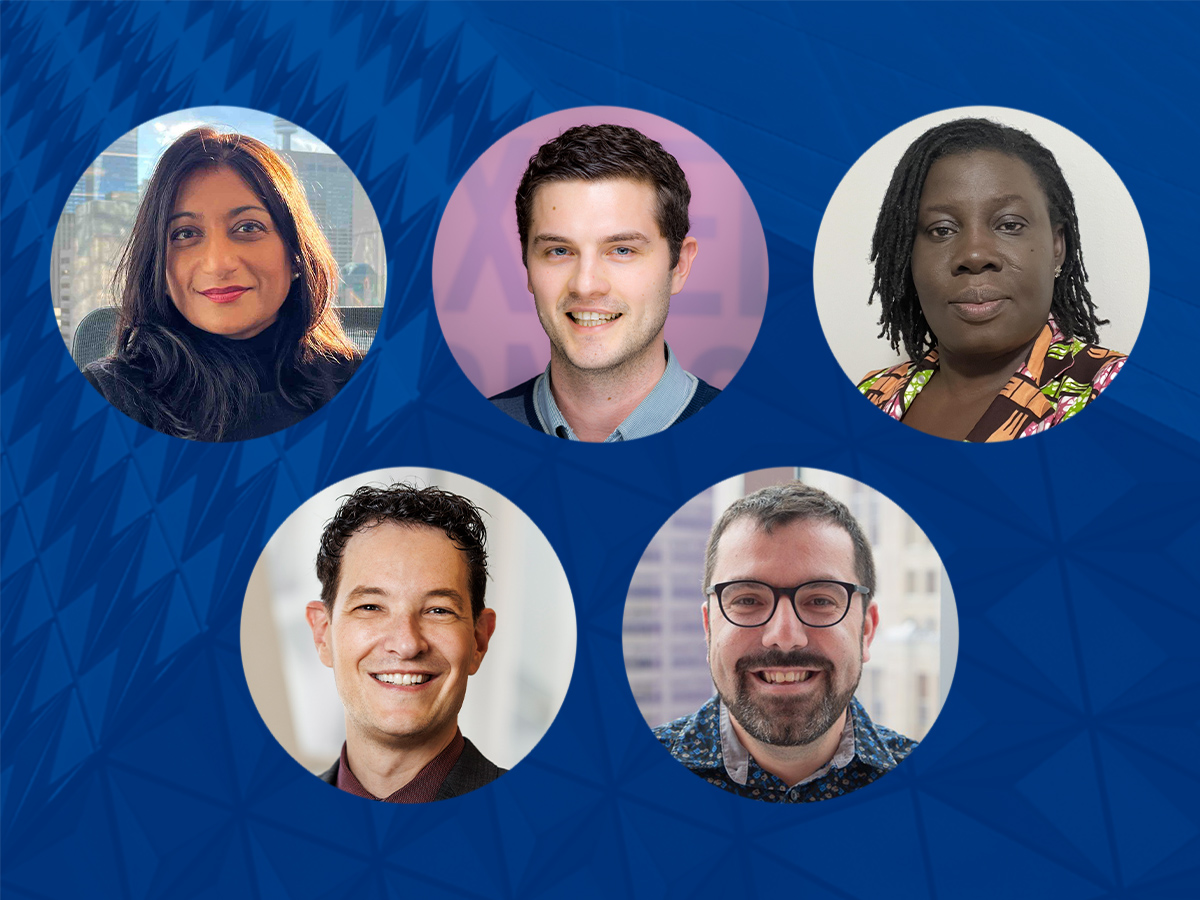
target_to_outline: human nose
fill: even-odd
[[[594,296],[606,296],[610,289],[602,261],[594,255],[581,252],[567,287],[574,295],[583,297]]]
[[[954,263],[955,273],[978,274],[989,270],[993,271],[1001,269],[1002,261],[996,244],[996,236],[991,227],[981,224],[963,228],[957,248]]]
[[[209,238],[205,243],[202,262],[206,272],[217,277],[227,276],[236,270],[240,264],[235,244],[223,235],[219,234]]]
[[[418,657],[429,647],[421,629],[419,617],[399,614],[389,618],[386,624],[386,629],[382,642],[383,650],[396,654],[403,659],[410,659]]]
[[[789,649],[807,646],[807,628],[796,614],[792,595],[783,595],[779,600],[772,616],[762,628],[761,640],[764,646]]]

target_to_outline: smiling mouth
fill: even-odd
[[[216,288],[200,291],[200,293],[217,303],[226,303],[231,302],[246,292],[250,288],[239,286],[233,286],[229,287]]]
[[[417,685],[425,683],[436,676],[424,673],[380,673],[371,675],[376,680],[386,684],[399,685]]]
[[[571,312],[567,313],[568,317],[578,325],[585,327],[593,327],[605,324],[615,320],[622,315],[619,313],[601,313],[586,311],[588,312]]]
[[[819,673],[811,670],[790,670],[788,671],[760,671],[752,673],[757,679],[768,684],[788,684],[806,682]]]

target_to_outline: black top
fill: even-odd
[[[197,344],[218,342],[246,362],[257,378],[258,388],[236,419],[219,439],[223,442],[246,440],[264,436],[296,424],[306,418],[335,396],[357,369],[362,359],[324,361],[316,366],[316,380],[319,393],[317,402],[310,407],[299,407],[288,401],[279,390],[274,371],[278,322],[256,336],[243,340],[234,340],[203,332],[189,325],[183,331]],[[139,386],[145,374],[112,356],[89,364],[83,371],[84,378],[115,408],[146,427],[162,431],[155,423],[155,397]]]

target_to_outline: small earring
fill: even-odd
[[[1057,278],[1061,275],[1062,271],[1061,265],[1055,267],[1054,274],[1055,278]]]
[[[293,271],[292,278],[293,281],[297,280],[300,276],[300,272],[296,271]]]

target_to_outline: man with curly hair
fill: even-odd
[[[324,529],[315,568],[322,587],[321,600],[308,603],[307,617],[321,662],[331,668],[345,710],[346,738],[339,760],[321,776],[325,781],[360,797],[403,803],[427,802],[457,796],[489,783],[505,771],[487,760],[459,730],[458,719],[469,677],[479,670],[495,627],[495,612],[484,605],[487,574],[486,533],[478,508],[468,499],[436,488],[396,484],[386,488],[363,486],[350,495]]]

